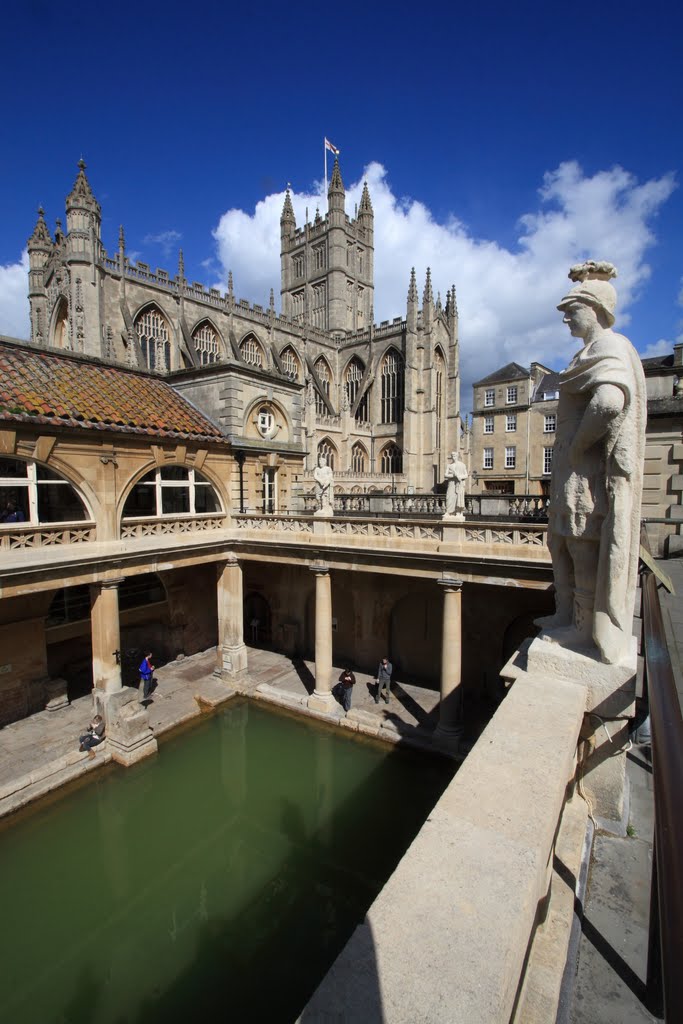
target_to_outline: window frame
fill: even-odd
[[[487,388],[484,392],[484,407],[487,408],[493,407],[495,404],[495,388]]]
[[[484,427],[483,431],[484,435],[490,435],[494,434],[495,417],[492,415],[488,415],[484,417]]]
[[[506,387],[506,405],[517,404],[518,400],[518,385],[510,385]]]
[[[485,470],[492,470],[494,467],[494,447],[483,447],[482,468]]]
[[[505,446],[504,463],[504,469],[516,469],[516,446]]]
[[[212,481],[202,473],[194,468],[174,463],[165,463],[149,470],[132,485],[126,496],[121,515],[122,523],[143,519],[194,518],[219,514],[223,514],[224,510],[220,495]],[[154,488],[156,512],[145,512],[126,515],[126,507],[135,489],[142,485]],[[173,511],[165,512],[163,501],[165,491],[180,490],[186,488],[188,491],[188,511],[184,512]],[[210,489],[214,496],[217,508],[211,511],[197,511],[196,507],[197,487]],[[171,468],[184,470],[188,475],[184,480],[163,479],[162,472]],[[153,480],[147,479],[154,473]],[[201,478],[198,482],[197,475]]]
[[[554,453],[554,446],[544,446],[543,451],[543,475],[550,475],[552,472]]]
[[[34,459],[18,457],[14,455],[1,455],[0,461],[15,462],[26,467],[26,474],[22,476],[0,476],[0,489],[3,501],[16,501],[16,498],[4,497],[5,492],[22,490],[26,496],[25,506],[28,514],[22,520],[14,522],[0,522],[0,528],[36,528],[60,525],[67,523],[82,523],[94,521],[93,513],[84,497],[71,480],[61,474],[54,468]],[[81,518],[55,519],[41,519],[39,513],[41,505],[41,488],[55,487],[69,487],[80,504],[82,512]],[[50,475],[51,479],[40,478],[40,470]],[[25,503],[19,503],[23,516]]]
[[[545,434],[550,433],[555,433],[556,429],[557,417],[555,412],[551,414],[544,414],[544,429],[543,431]],[[552,426],[549,426],[549,421],[552,421]]]
[[[512,414],[506,414],[506,421],[505,432],[508,433],[512,432],[516,432],[517,428],[517,414],[516,413]]]

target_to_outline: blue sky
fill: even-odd
[[[103,207],[103,244],[112,251],[123,222],[130,253],[174,273],[180,244],[189,278],[223,286],[231,267],[239,296],[264,302],[272,285],[279,300],[278,215],[286,182],[293,183],[298,222],[307,204],[312,218],[322,171],[322,140],[326,134],[340,149],[349,213],[367,176],[376,212],[376,320],[403,314],[411,264],[415,264],[421,286],[428,263],[437,289],[457,285],[461,325],[461,364],[465,385],[511,359],[564,365],[572,346],[554,306],[566,290],[569,264],[586,255],[617,264],[622,327],[642,353],[664,351],[680,335],[683,221],[680,45],[683,17],[675,5],[602,2],[594,5],[513,4],[261,4],[244,9],[217,3],[84,4],[26,0],[2,12],[5,43],[0,73],[3,92],[2,229],[0,236],[0,333],[26,334],[25,274],[20,260],[40,202],[53,228],[83,154],[93,189]]]

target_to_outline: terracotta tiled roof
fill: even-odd
[[[76,356],[68,356],[0,341],[0,421],[21,421],[94,430],[228,442],[217,426],[179,395],[165,382],[153,376],[110,366]]]

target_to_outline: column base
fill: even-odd
[[[105,735],[113,760],[127,767],[157,752],[158,746],[157,741],[149,722],[149,712],[139,704],[137,690],[127,687],[112,693],[94,693],[95,706],[105,719]]]
[[[455,754],[459,752],[462,741],[463,733],[463,728],[461,725],[451,726],[446,726],[438,724],[433,735],[432,740],[434,747],[449,753]]]
[[[329,713],[334,709],[336,702],[333,694],[329,691],[319,691],[315,690],[308,698],[307,707],[312,710]]]
[[[227,681],[231,681],[243,678],[247,671],[247,662],[248,654],[246,645],[242,643],[235,645],[224,645],[218,650],[216,668],[213,673],[214,677]]]
[[[66,680],[62,678],[56,678],[48,681],[45,688],[46,692],[46,699],[45,710],[51,712],[60,710],[69,706]]]

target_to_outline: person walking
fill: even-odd
[[[353,689],[356,681],[354,673],[348,668],[343,670],[339,678],[339,682],[341,685],[341,700],[344,710],[347,714],[351,710]]]
[[[375,697],[375,704],[379,703],[380,696],[389,704],[391,693],[391,678],[393,670],[392,664],[387,657],[383,657],[379,664],[377,674],[377,687]],[[386,693],[381,692],[385,689]]]
[[[152,663],[152,653],[151,651],[146,654],[141,663],[139,668],[140,678],[140,687],[142,691],[142,696],[139,703],[144,703],[150,696],[152,690],[154,667]]]

